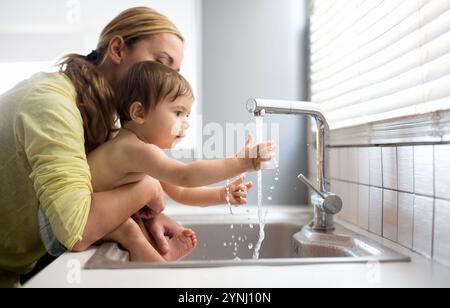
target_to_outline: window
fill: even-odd
[[[153,8],[169,17],[179,28],[186,40],[185,58],[180,72],[190,81],[197,99],[192,114],[198,117],[200,113],[200,71],[199,50],[200,46],[199,29],[199,0],[193,0],[98,0],[94,1],[82,0],[43,0],[37,1],[17,0],[2,2],[0,12],[0,39],[2,47],[0,51],[0,95],[11,88],[20,81],[29,77],[36,72],[57,70],[54,65],[60,57],[67,53],[73,52],[83,54],[87,54],[96,47],[98,38],[103,27],[114,17],[122,11],[128,8],[138,6],[145,6]],[[192,123],[192,127],[188,136],[178,147],[193,149],[198,135],[197,123]]]
[[[328,116],[332,129],[337,129],[408,116],[450,109],[450,0],[312,0],[311,17],[311,100],[320,104]]]

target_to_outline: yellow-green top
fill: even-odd
[[[90,208],[92,192],[91,178],[84,147],[84,138],[82,118],[76,104],[76,93],[72,83],[63,73],[39,73],[19,84],[14,88],[0,97],[0,286],[12,286],[17,282],[18,274],[29,271],[36,261],[46,253],[39,234],[38,211],[39,203],[47,217],[57,238],[66,248],[71,249],[81,239]]]

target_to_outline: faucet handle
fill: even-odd
[[[330,214],[334,215],[339,213],[342,209],[343,204],[341,198],[335,194],[328,192],[322,192],[317,189],[303,174],[301,174],[297,177],[320,196],[323,200],[319,206],[319,207],[327,213]]]

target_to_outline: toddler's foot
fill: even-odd
[[[172,238],[169,242],[169,252],[162,257],[167,261],[176,261],[181,259],[186,256],[193,251],[197,244],[197,240],[194,231],[189,229],[183,231],[179,234]]]

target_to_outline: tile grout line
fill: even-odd
[[[349,184],[356,184],[361,186],[365,186],[371,188],[378,188],[376,189],[395,191],[399,193],[402,193],[416,196],[439,200],[449,202],[450,200],[450,199],[435,196],[431,195],[427,195],[418,193],[401,190],[397,190],[368,184],[354,182],[352,181],[345,180],[334,178],[331,179],[331,180]]]

